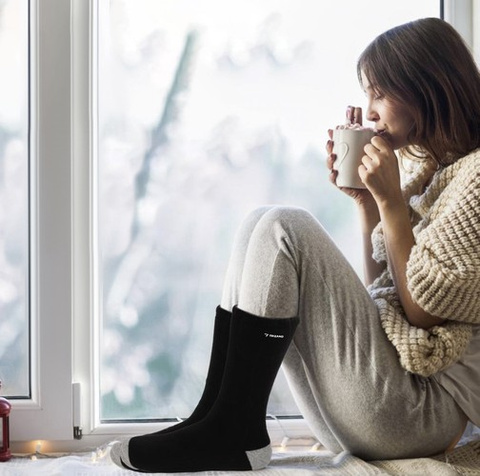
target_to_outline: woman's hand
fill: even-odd
[[[357,204],[361,206],[365,205],[370,206],[374,205],[372,195],[369,190],[343,187],[337,187],[343,192],[354,199]],[[333,129],[329,129],[328,132],[329,139],[326,144],[327,158],[327,166],[330,171],[329,180],[336,186],[337,171],[333,168],[336,158],[336,154],[333,153]],[[348,125],[357,124],[362,125],[363,121],[362,114],[362,108],[358,107],[348,106],[346,112],[346,124]]]
[[[373,229],[378,223],[380,219],[378,209],[373,196],[368,189],[360,189],[341,187],[337,187],[342,191],[354,199],[358,206],[362,236],[364,260],[364,277],[365,285],[371,284],[381,273],[385,267],[385,263],[378,263],[372,259],[373,248],[372,250],[371,234]],[[326,146],[327,154],[327,166],[330,171],[329,180],[336,186],[337,171],[332,168],[337,157],[333,152],[333,130],[328,130],[329,139]],[[361,108],[355,108],[350,105],[347,109],[347,114],[346,121],[348,125],[353,123],[362,124],[362,112]]]
[[[374,198],[379,207],[401,201],[403,201],[402,197],[399,167],[397,158],[389,142],[380,136],[376,136],[372,138],[371,143],[365,146],[365,154],[362,159],[362,164],[359,168],[359,174],[361,179]]]

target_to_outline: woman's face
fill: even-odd
[[[408,135],[412,128],[413,124],[413,119],[405,106],[382,95],[373,90],[363,72],[362,73],[362,85],[367,97],[368,105],[366,115],[366,119],[375,123],[375,128],[378,134],[385,138],[391,145],[394,150],[411,145],[408,139]]]

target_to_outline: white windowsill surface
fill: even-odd
[[[480,471],[480,439],[474,439],[466,442],[447,455],[430,458],[367,462],[345,452],[336,455],[322,448],[298,446],[276,447],[270,464],[264,469],[247,473],[258,476],[310,476],[330,474],[348,475],[393,474],[429,474],[434,475],[479,474],[475,471]],[[10,461],[0,464],[0,475],[43,475],[60,474],[64,476],[83,474],[109,476],[119,476],[136,474],[128,470],[123,470],[115,465],[109,457],[110,446],[106,445],[88,453],[46,455],[40,452],[35,455],[15,455]],[[233,471],[210,471],[206,473],[193,473],[196,474],[220,475],[239,474]]]
[[[272,459],[267,468],[247,473],[258,476],[310,476],[330,474],[348,475],[393,474],[409,475],[414,474],[435,475],[480,474],[480,430],[470,425],[455,450],[447,454],[429,458],[366,462],[346,452],[334,454],[307,439],[293,438],[289,440],[284,439],[281,445],[275,445]],[[47,475],[58,474],[64,476],[76,476],[83,474],[109,476],[122,476],[136,473],[116,467],[109,456],[111,443],[107,443],[90,451],[80,453],[50,454],[45,452],[39,443],[31,454],[15,454],[11,460],[0,464],[0,475]],[[232,471],[208,471],[209,476],[217,475],[240,474]]]

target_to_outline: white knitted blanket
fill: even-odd
[[[349,476],[378,475],[441,476],[480,475],[480,440],[474,440],[467,443],[447,455],[439,455],[438,457],[400,460],[365,462],[347,453],[335,455],[325,450],[315,451],[288,450],[284,452],[276,451],[269,466],[262,470],[247,472],[212,471],[197,473],[175,473],[181,475],[187,474],[217,476],[231,475],[274,476],[309,476],[328,475]],[[85,454],[76,454],[45,458],[39,458],[34,461],[27,457],[15,457],[7,463],[0,463],[0,476],[132,476],[139,473],[120,469],[109,459],[108,449]]]

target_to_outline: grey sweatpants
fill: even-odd
[[[237,235],[226,278],[221,307],[229,309],[236,305],[243,310],[262,317],[300,317],[300,323],[284,361],[284,371],[298,406],[318,440],[330,450],[337,452],[346,450],[365,459],[386,459],[429,456],[443,451],[462,429],[464,414],[450,395],[433,378],[425,378],[408,373],[400,366],[396,351],[387,339],[379,320],[377,308],[355,272],[316,219],[303,209],[282,207],[265,207],[255,211],[245,220]]]

